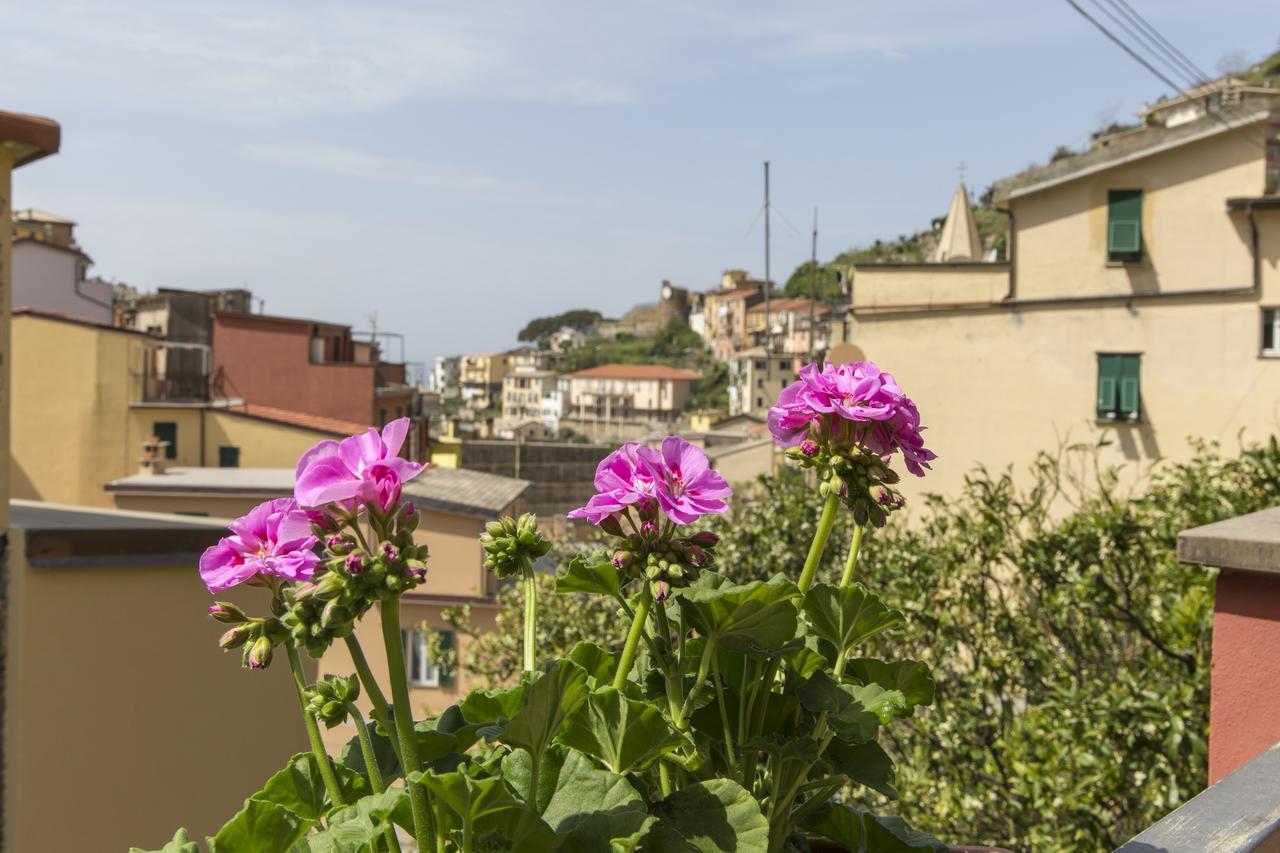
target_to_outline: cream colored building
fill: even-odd
[[[459,382],[463,401],[473,408],[483,410],[492,407],[500,402],[499,396],[502,392],[503,382],[509,368],[509,360],[507,355],[502,353],[478,353],[462,356],[459,369]]]
[[[607,364],[576,372],[569,376],[566,412],[561,424],[597,441],[613,441],[640,438],[654,428],[673,423],[691,400],[701,376],[694,372],[656,364]]]
[[[1165,127],[1155,124],[1106,146],[997,181],[995,203],[1010,213],[1009,263],[862,264],[855,269],[846,336],[868,357],[892,372],[921,407],[927,444],[939,457],[923,483],[907,477],[910,492],[956,493],[973,467],[1024,469],[1039,450],[1054,450],[1064,443],[1104,440],[1103,464],[1186,458],[1192,437],[1220,440],[1230,452],[1238,439],[1254,443],[1280,430],[1280,195],[1267,195],[1269,170],[1263,145],[1280,131],[1280,117],[1259,110],[1233,115],[1230,129],[1211,114]]]
[[[493,630],[496,611],[492,598],[497,589],[495,575],[485,570],[478,539],[486,523],[504,514],[519,514],[521,497],[531,485],[529,481],[464,469],[433,467],[405,486],[405,494],[421,513],[415,539],[429,548],[427,581],[402,598],[401,626],[412,632],[425,624],[443,631],[442,609],[471,604],[474,627],[480,631]],[[237,518],[262,501],[292,495],[295,470],[291,468],[175,468],[158,475],[135,474],[109,483],[105,489],[119,509],[151,510],[160,508],[185,515]],[[420,713],[443,711],[473,688],[486,686],[464,671],[443,674],[430,660],[409,650],[410,696]],[[386,663],[376,612],[367,615],[356,631],[371,665],[387,690]],[[339,643],[320,661],[320,674],[349,675],[355,670],[346,648]],[[340,727],[326,736],[332,748],[345,743],[355,732]],[[460,658],[466,655],[469,636],[446,637]]]
[[[508,373],[504,376],[502,386],[502,416],[507,425],[516,425],[531,421],[543,421],[545,404],[543,400],[557,397],[559,375],[555,371],[535,369],[524,369]],[[552,429],[558,427],[558,422],[545,425]]]

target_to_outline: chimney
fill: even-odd
[[[153,435],[143,442],[143,453],[140,459],[140,466],[139,473],[146,475],[158,475],[164,472],[164,449],[171,443],[160,439]]]

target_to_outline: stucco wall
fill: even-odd
[[[110,324],[113,318],[112,301],[112,289],[109,284],[83,280],[83,257],[65,249],[32,240],[21,240],[14,243],[13,250],[12,307],[32,307],[65,314],[94,322]],[[78,282],[84,296],[76,292]]]
[[[1265,183],[1261,128],[1251,128],[1192,143],[1010,202],[1017,230],[1014,254],[1019,298],[1033,298],[1090,293],[1150,292],[1248,285],[1251,275],[1247,222],[1243,213],[1226,215],[1226,198],[1259,196]],[[1141,264],[1107,265],[1108,191],[1112,189],[1143,189],[1142,224],[1144,255]]]
[[[339,438],[330,434],[262,420],[227,411],[213,410],[206,411],[205,453],[206,465],[218,465],[218,447],[225,445],[240,447],[240,467],[277,467],[294,468],[299,457],[308,449],[323,440]]]
[[[934,305],[954,303],[996,302],[1007,296],[1009,285],[1009,265],[1002,263],[975,263],[971,264],[940,264],[874,265],[859,266],[855,270],[852,289],[853,305],[859,309],[890,305]]]
[[[262,673],[242,670],[237,656],[216,648],[221,629],[204,615],[210,600],[193,565],[32,569],[24,562],[25,537],[16,530],[9,548],[10,592],[7,676],[5,850],[55,853],[159,847],[182,825],[196,837],[212,834],[289,756],[308,747],[284,658]],[[265,605],[260,590],[247,589],[224,596],[256,611]],[[67,797],[74,796],[75,814],[69,818]],[[127,785],[112,780],[126,772]]]
[[[213,321],[212,350],[214,381],[227,396],[242,398],[248,402],[360,423],[372,423],[375,416],[373,391],[374,367],[369,364],[335,363],[311,364],[311,330],[309,325],[292,322],[270,322],[261,318],[245,319],[234,315],[216,314]]]

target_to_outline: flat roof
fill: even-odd
[[[35,501],[14,500],[10,502],[12,527],[24,531],[26,561],[35,568],[115,567],[149,565],[191,565],[193,569],[201,553],[225,534],[224,522],[201,517],[55,504]]]
[[[109,482],[104,489],[114,493],[140,495],[173,495],[240,496],[266,499],[290,495],[294,489],[295,471],[287,468],[172,467],[157,475],[136,474]],[[405,493],[416,506],[458,515],[492,518],[504,512],[532,485],[529,481],[477,471],[436,466],[429,468],[403,488]]]
[[[61,127],[56,121],[44,117],[12,112],[0,111],[0,139],[16,144],[16,155],[13,164],[15,168],[57,152],[60,147]]]
[[[1180,562],[1217,568],[1280,574],[1280,506],[1189,529],[1180,533],[1177,540],[1177,557]]]
[[[620,364],[614,363],[581,370],[570,375],[574,378],[656,379],[673,380],[701,380],[700,374],[690,371],[657,364]]]

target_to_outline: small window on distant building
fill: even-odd
[[[153,422],[152,435],[163,442],[167,442],[164,451],[165,458],[171,460],[177,458],[177,424],[173,422]]]
[[[766,361],[755,361],[755,370],[765,370],[767,366]]]
[[[763,397],[756,397],[756,408],[763,408],[764,404]]]
[[[443,674],[430,658],[428,650],[428,640],[431,632],[419,629],[404,629],[402,633],[406,659],[406,670],[410,685],[416,687],[437,687],[448,686],[452,681],[451,676]],[[439,631],[441,649],[452,649],[454,636],[452,631]]]
[[[1262,308],[1262,340],[1261,353],[1263,357],[1274,358],[1280,358],[1280,308]]]
[[[1128,263],[1137,262],[1142,259],[1142,233],[1141,229],[1143,190],[1111,190],[1108,194],[1108,228],[1107,239],[1108,261],[1115,263]]]
[[[226,468],[237,468],[240,464],[240,448],[237,446],[220,446],[218,452],[218,460],[219,467]]]
[[[1098,353],[1097,395],[1097,419],[1103,421],[1138,421],[1141,414],[1140,372],[1141,358],[1140,354],[1120,354]]]
[[[764,385],[764,378],[757,378],[756,387],[759,389],[763,389]]]
[[[385,426],[387,422],[387,412],[385,408],[379,408],[379,427]]]
[[[403,407],[398,405],[395,409],[395,416],[397,419],[403,417]]]

